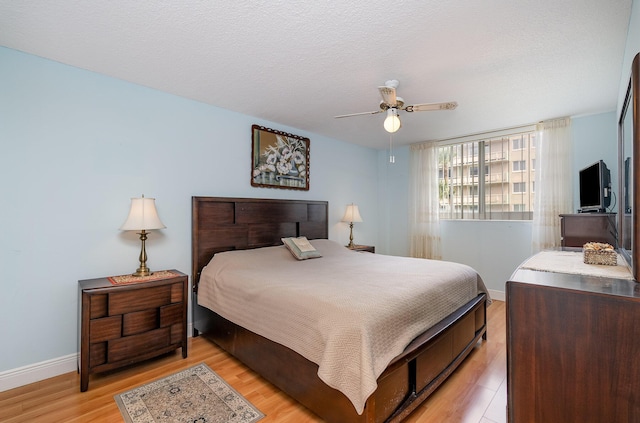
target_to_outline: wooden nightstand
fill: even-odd
[[[186,275],[176,270],[157,272],[146,280],[134,283],[114,285],[107,277],[79,281],[79,370],[81,377],[81,391],[87,391],[90,374],[112,370],[181,348],[183,358],[187,358],[187,327],[188,279]]]
[[[354,247],[349,247],[351,250],[365,252],[375,253],[375,246],[359,245],[354,245]]]

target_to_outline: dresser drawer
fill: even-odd
[[[133,357],[170,345],[170,328],[161,328],[156,330],[151,331],[136,335],[119,338],[108,342],[107,352],[108,362],[113,363],[123,360],[127,360]]]

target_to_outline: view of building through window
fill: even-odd
[[[532,131],[488,139],[438,146],[438,170],[440,217],[446,219],[530,220],[532,216],[535,185],[535,154],[536,132]]]

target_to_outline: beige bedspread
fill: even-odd
[[[321,258],[297,261],[284,246],[218,253],[202,272],[198,292],[198,303],[214,311],[227,319],[256,333],[288,347],[319,366],[318,375],[326,384],[341,391],[350,399],[358,413],[362,413],[366,399],[376,390],[378,377],[394,357],[401,353],[414,338],[486,289],[479,275],[470,267],[456,263],[354,252],[330,240],[311,240],[313,246],[322,254]]]

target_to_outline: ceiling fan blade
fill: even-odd
[[[427,103],[410,105],[405,107],[404,110],[408,112],[421,111],[427,111],[448,110],[452,110],[458,107],[458,102],[445,102],[443,103]]]
[[[396,94],[396,90],[394,87],[388,86],[380,86],[378,88],[384,103],[388,104],[391,107],[395,107],[397,102]]]
[[[356,116],[364,115],[368,115],[375,114],[383,112],[383,110],[378,110],[376,111],[364,112],[349,114],[334,116],[334,118],[340,118]]]

